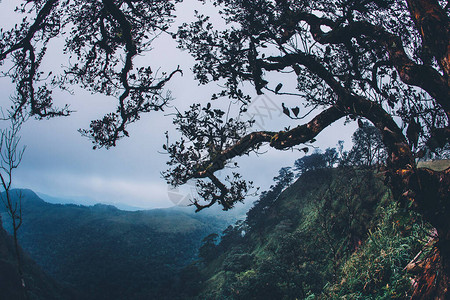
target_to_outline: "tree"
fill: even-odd
[[[12,96],[13,104],[11,108],[14,117],[25,113],[40,119],[71,114],[69,105],[59,108],[53,106],[52,90],[58,87],[71,91],[76,84],[94,93],[101,93],[116,97],[118,101],[117,109],[100,119],[91,122],[90,129],[80,130],[82,134],[92,139],[95,147],[114,147],[118,139],[129,135],[126,129],[127,125],[140,119],[141,114],[153,111],[163,110],[170,99],[170,94],[165,94],[163,87],[174,75],[182,71],[178,68],[168,73],[155,71],[149,66],[138,66],[134,58],[150,50],[153,39],[166,32],[173,19],[174,4],[182,0],[128,1],[105,0],[88,2],[77,0],[35,0],[33,1],[21,1],[15,11],[23,16],[22,21],[11,29],[0,31],[0,65],[7,66],[2,74],[10,77],[16,86],[16,93]],[[49,72],[42,71],[42,63],[48,55],[47,50],[52,41],[57,39],[66,41],[61,53],[68,59],[59,75],[55,70]],[[56,55],[57,49],[53,48],[51,55]]]
[[[202,245],[199,249],[199,257],[205,261],[208,262],[215,258],[217,255],[218,249],[217,245],[219,236],[215,233],[214,233],[205,237],[202,241]]]
[[[361,122],[361,127],[359,127],[353,135],[352,140],[354,144],[352,148],[348,154],[347,159],[348,163],[355,165],[361,165],[369,167],[373,166],[378,165],[386,161],[386,152],[382,141],[382,137],[380,131],[375,127],[371,125],[367,122]]]
[[[253,83],[257,93],[272,91],[265,75],[271,72],[290,72],[298,84],[298,96],[307,100],[307,104],[321,109],[311,121],[288,130],[249,132],[248,126],[237,118],[227,120],[217,115],[213,119],[210,104],[204,112],[197,106],[185,113],[178,113],[174,122],[185,137],[180,144],[164,145],[171,156],[169,163],[172,167],[165,175],[170,184],[181,184],[192,178],[209,180],[218,189],[210,188],[211,199],[229,208],[234,201],[225,196],[237,186],[242,187],[241,192],[246,193],[251,185],[245,186],[242,180],[231,182],[228,188],[213,175],[235,157],[257,150],[265,142],[274,148],[284,150],[312,140],[325,128],[341,118],[353,119],[366,118],[382,132],[383,141],[390,155],[390,178],[398,198],[408,190],[417,190],[419,186],[409,180],[412,173],[421,172],[423,176],[436,179],[438,175],[415,170],[414,154],[403,131],[410,123],[421,124],[420,140],[423,147],[431,139],[439,140],[440,145],[448,144],[448,91],[446,58],[441,48],[447,45],[447,34],[437,37],[434,32],[446,32],[448,17],[439,3],[432,3],[433,14],[425,14],[424,2],[416,1],[387,3],[368,1],[362,2],[316,1],[312,3],[292,3],[288,1],[265,1],[247,2],[222,0],[214,4],[228,6],[223,12],[223,17],[235,26],[221,32],[214,29],[207,17],[199,15],[196,23],[184,26],[179,31],[178,36],[181,46],[189,50],[198,62],[193,70],[201,83],[223,80],[226,88],[217,95],[239,100],[242,106],[241,111],[245,111],[251,98],[238,87],[244,82]],[[440,63],[433,64],[424,59],[423,48]],[[283,109],[292,118],[299,118],[297,109]],[[409,200],[420,206],[425,197],[418,196]],[[237,135],[228,130],[232,125],[240,129]],[[203,127],[205,133],[198,134],[194,129]],[[290,94],[277,89],[277,95]],[[415,191],[415,195],[424,194],[428,191]],[[400,122],[396,123],[396,117],[402,118]],[[435,207],[446,207],[440,203]],[[412,58],[405,51],[413,53]],[[437,18],[443,22],[434,22]]]
[[[331,168],[335,166],[335,165],[339,160],[339,154],[336,148],[327,148],[324,153],[324,159],[328,168]]]
[[[310,155],[306,155],[299,159],[295,161],[294,166],[296,171],[298,171],[297,177],[309,171],[311,171],[324,168],[327,166],[327,162],[324,155],[318,151],[316,151]]]
[[[212,203],[220,203],[226,210],[242,197],[228,197],[232,192],[247,193],[253,187],[242,179],[223,182],[216,177],[216,172],[226,167],[234,158],[258,150],[262,144],[269,144],[272,148],[283,150],[314,141],[317,135],[336,121],[344,118],[348,121],[366,119],[379,130],[388,155],[386,178],[397,200],[418,211],[437,229],[441,254],[444,258],[445,272],[450,275],[450,224],[449,220],[450,170],[440,172],[417,168],[415,158],[420,155],[420,148],[434,151],[449,144],[450,88],[449,5],[436,0],[374,1],[341,1],[331,0],[309,1],[255,1],[217,0],[213,3],[218,6],[229,27],[223,30],[216,30],[207,16],[199,15],[196,22],[182,26],[177,35],[181,47],[190,51],[197,61],[193,71],[200,83],[220,82],[224,89],[213,95],[213,99],[225,96],[240,104],[240,112],[246,112],[252,98],[241,88],[244,83],[252,84],[257,94],[270,93],[279,98],[296,95],[310,108],[300,115],[299,107],[289,108],[283,103],[283,112],[291,119],[299,120],[299,126],[278,131],[253,131],[238,118],[214,120],[198,107],[184,113],[178,113],[174,121],[183,135],[182,143],[164,146],[170,155],[169,169],[165,174],[167,181],[175,185],[182,184],[193,178],[208,183],[206,203],[195,202],[198,210],[207,207]],[[282,81],[292,80],[297,83],[297,91],[287,91],[270,73],[283,74]],[[232,125],[241,129],[238,135],[226,132]],[[316,115],[308,121],[302,121],[313,111]],[[193,130],[201,125],[203,129],[200,135]]]
[[[294,173],[292,172],[290,167],[284,167],[279,170],[279,175],[273,178],[275,184],[270,186],[270,190],[262,192],[258,200],[255,201],[254,205],[247,213],[247,217],[246,222],[252,229],[257,230],[263,227],[261,224],[267,221],[267,215],[280,194],[286,188],[291,184],[294,178]]]
[[[416,168],[415,158],[424,148],[435,152],[449,144],[450,90],[449,3],[436,0],[319,0],[315,1],[267,0],[242,1],[236,0],[213,0],[229,26],[225,30],[216,30],[207,16],[198,15],[196,23],[183,25],[176,35],[181,47],[190,51],[198,63],[192,68],[201,84],[217,80],[225,88],[213,95],[213,99],[228,97],[240,106],[240,114],[247,110],[252,98],[242,88],[243,83],[252,84],[257,94],[272,93],[279,98],[297,94],[307,110],[301,113],[298,106],[291,108],[281,104],[287,117],[300,121],[298,126],[277,131],[251,131],[251,122],[245,122],[239,116],[232,118],[219,109],[194,105],[186,113],[178,112],[173,122],[184,136],[179,142],[163,145],[170,155],[169,169],[164,175],[169,184],[179,185],[195,178],[206,202],[194,201],[198,210],[218,203],[228,210],[237,201],[242,201],[254,186],[235,171],[222,180],[216,174],[231,163],[233,158],[256,151],[265,143],[281,151],[314,141],[319,132],[339,120],[367,120],[380,130],[388,155],[386,178],[396,199],[420,212],[437,230],[446,273],[450,274],[450,239],[449,202],[450,170],[440,172]],[[153,37],[167,30],[176,1],[77,1],[36,0],[26,1],[19,8],[19,12],[35,14],[33,23],[26,18],[12,30],[1,32],[0,62],[10,59],[13,67],[4,72],[17,86],[13,108],[17,115],[26,111],[40,118],[69,114],[69,108],[52,108],[51,87],[78,84],[92,91],[117,96],[119,105],[116,111],[92,123],[90,129],[81,132],[93,139],[95,146],[112,147],[119,138],[127,135],[126,126],[148,111],[163,109],[169,99],[162,94],[162,88],[179,70],[157,76],[150,67],[133,68],[133,59],[149,47]],[[50,40],[66,33],[65,53],[72,55],[72,62],[60,76],[40,73],[39,68]],[[297,91],[287,91],[285,82],[290,79],[297,84]],[[283,74],[274,83],[270,73]]]
[[[321,169],[334,167],[339,160],[339,155],[336,148],[328,148],[322,153],[321,149],[317,149],[310,155],[306,155],[301,158],[296,160],[294,164],[294,170],[298,171],[297,176],[298,177],[306,172]]]
[[[294,173],[292,172],[290,167],[284,167],[279,170],[279,174],[273,178],[274,182],[275,182],[275,186],[279,186],[281,190],[289,186],[292,182],[294,178]]]
[[[4,191],[0,195],[0,199],[4,205],[12,223],[13,239],[16,257],[18,271],[23,289],[25,299],[28,299],[24,277],[21,254],[18,242],[18,231],[22,224],[22,195],[20,191],[14,198],[11,191],[13,175],[13,172],[21,163],[25,147],[21,149],[19,148],[20,138],[19,133],[23,119],[16,119],[10,118],[11,124],[10,128],[0,130],[0,175],[1,187]]]

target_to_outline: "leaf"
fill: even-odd
[[[283,113],[287,115],[289,118],[290,116],[290,112],[288,108],[286,107],[285,107],[284,103],[282,103]]]
[[[275,91],[275,93],[278,93],[281,89],[283,85],[284,84],[280,83],[276,86]]]
[[[361,119],[359,119],[357,120],[358,126],[359,128],[363,128],[364,126],[364,124]]]
[[[392,79],[395,81],[397,78],[397,73],[394,69],[391,74]]]
[[[419,136],[419,135],[421,128],[419,124],[412,118],[407,128],[406,135],[411,144],[411,146],[417,147]]]

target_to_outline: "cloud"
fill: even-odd
[[[159,173],[166,169],[165,161],[168,157],[158,153],[164,141],[164,132],[168,130],[172,139],[177,135],[170,114],[174,112],[176,107],[182,112],[195,102],[206,103],[219,88],[215,82],[206,86],[199,86],[189,69],[194,62],[189,53],[183,52],[176,48],[176,42],[168,35],[162,35],[154,45],[154,50],[138,58],[139,62],[166,71],[175,70],[179,64],[183,69],[185,75],[174,77],[167,85],[175,99],[172,103],[173,107],[166,109],[164,113],[151,113],[144,116],[138,122],[127,127],[130,137],[119,141],[117,147],[109,150],[92,151],[92,145],[89,140],[80,136],[76,129],[89,127],[90,121],[97,119],[114,110],[117,104],[117,98],[96,94],[92,94],[74,86],[74,96],[54,89],[55,105],[60,106],[69,103],[75,112],[70,117],[39,121],[29,120],[24,126],[22,132],[22,143],[28,146],[23,160],[13,180],[16,187],[27,187],[39,192],[58,197],[88,197],[100,202],[119,202],[144,207],[157,207],[172,206],[168,194],[168,188]],[[281,167],[292,166],[294,161],[302,155],[298,152],[278,151],[265,147],[262,151],[269,150],[262,156],[253,155],[235,159],[240,163],[241,167],[238,171],[243,173],[246,179],[255,181],[255,185],[267,190]],[[273,95],[255,96],[254,103],[250,108],[248,118],[254,117],[260,126],[254,130],[282,130],[287,126],[296,127],[299,122],[290,120],[280,112],[280,105],[283,100],[289,107],[298,105],[299,97],[282,98]],[[334,146],[341,137],[343,130],[352,133],[349,127],[334,126],[320,134],[317,139],[317,145],[323,149]],[[193,9],[198,9],[206,15],[212,15],[216,10],[210,5],[195,7],[189,2],[180,3],[177,22],[187,22],[194,19]],[[9,78],[0,78],[0,107],[10,107],[9,97],[14,91],[14,87]],[[48,48],[48,60],[42,64],[57,69],[65,61],[60,61],[60,41]],[[274,74],[269,79],[274,86],[283,80],[283,90],[295,87],[296,81],[284,80],[287,75]],[[0,16],[4,24],[13,24],[8,9],[0,10]],[[227,108],[229,102],[225,99],[213,104]],[[255,94],[254,88],[250,85],[241,87],[250,94]]]
[[[15,182],[15,186],[20,187],[29,188],[38,192],[42,192],[54,197],[69,198],[79,198],[86,197],[100,203],[122,203],[133,206],[144,208],[156,208],[169,207],[173,205],[168,196],[168,188],[162,180],[155,181],[143,179],[137,180],[134,178],[120,177],[109,177],[104,174],[87,174],[83,175],[78,173],[64,172],[43,172],[39,170],[28,171],[17,174]]]

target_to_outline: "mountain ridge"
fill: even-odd
[[[185,269],[186,282],[179,289],[186,299],[231,299],[236,300],[265,299],[403,299],[412,293],[411,276],[404,267],[419,253],[427,253],[422,241],[427,240],[430,227],[415,214],[403,208],[393,201],[390,190],[386,187],[378,174],[372,169],[346,167],[334,169],[321,169],[309,171],[284,190],[274,185],[270,191],[262,193],[261,197],[247,215],[246,220],[228,228],[220,236],[213,234],[205,238],[200,249],[200,260]]]
[[[11,195],[17,199],[18,192],[22,192],[22,201],[23,223],[19,231],[19,242],[45,271],[58,281],[73,285],[85,295],[82,299],[146,299],[154,297],[161,299],[174,299],[164,294],[173,283],[176,272],[195,258],[203,237],[229,224],[225,221],[206,215],[192,214],[176,209],[159,209],[136,211],[122,211],[111,205],[99,204],[92,206],[84,206],[72,204],[53,204],[45,202],[31,190],[12,190]],[[5,217],[4,224],[5,229],[11,230],[10,225]]]

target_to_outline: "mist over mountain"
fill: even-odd
[[[57,281],[70,284],[83,293],[83,299],[147,299],[155,297],[159,299],[173,298],[168,292],[177,279],[178,270],[195,259],[202,239],[210,233],[222,230],[229,224],[226,220],[216,218],[210,214],[195,214],[186,208],[158,209],[142,211],[123,211],[111,205],[98,204],[91,206],[84,206],[72,204],[55,204],[47,203],[30,190],[13,190],[12,195],[17,198],[21,194],[23,211],[23,224],[19,231],[19,242],[42,268]],[[6,230],[11,230],[7,217],[3,212],[3,225]]]
[[[74,197],[57,197],[38,192],[36,192],[36,195],[43,200],[48,203],[55,204],[72,204],[88,206],[92,206],[99,203],[99,202],[91,198],[78,196]],[[128,205],[124,203],[102,203],[108,205],[112,205],[116,207],[121,210],[130,211],[144,210],[145,208]]]
[[[381,172],[374,168],[358,167],[328,167],[304,171],[295,182],[290,168],[282,168],[270,189],[261,193],[260,197],[248,211],[249,204],[239,206],[230,213],[214,208],[195,213],[191,208],[183,207],[137,211],[123,211],[111,205],[99,204],[91,206],[52,204],[45,202],[30,190],[14,190],[11,195],[22,198],[24,223],[19,232],[19,242],[36,263],[27,258],[28,264],[34,266],[27,278],[35,285],[36,299],[234,299],[404,299],[418,292],[418,286],[426,286],[428,295],[438,295],[437,287],[427,284],[441,273],[432,235],[432,227],[416,213],[406,209],[393,200],[391,191],[384,185]],[[0,262],[5,266],[0,274],[14,284],[4,292],[17,292],[17,278],[11,253],[0,247]],[[10,231],[7,216],[3,212],[3,226]],[[5,238],[7,232],[1,231],[0,242]]]

